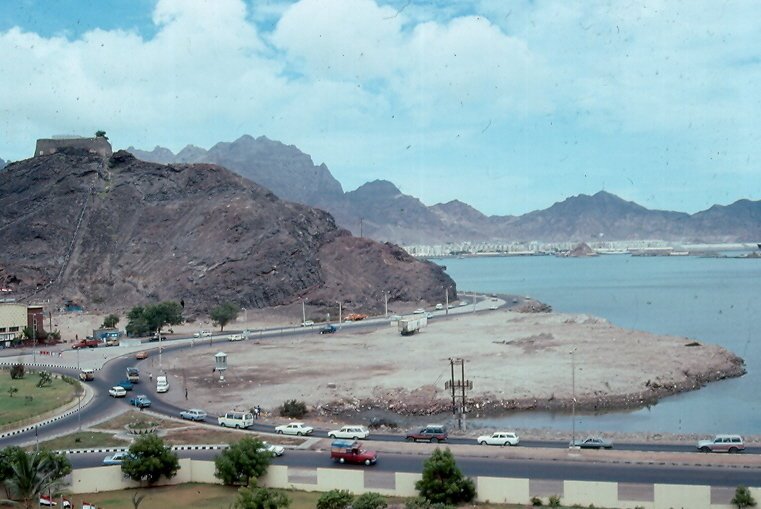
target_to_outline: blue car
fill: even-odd
[[[139,408],[145,408],[151,406],[151,401],[147,396],[143,395],[139,395],[134,397],[129,400],[130,405],[135,406]]]
[[[133,388],[133,383],[131,382],[127,379],[124,379],[114,384],[123,388],[127,391],[131,391]]]

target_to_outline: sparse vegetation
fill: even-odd
[[[742,486],[737,486],[734,497],[732,498],[731,503],[737,506],[738,509],[742,509],[748,507],[754,507],[758,504],[747,487],[740,485]]]
[[[237,304],[230,302],[226,302],[212,309],[210,313],[210,317],[214,324],[220,326],[220,331],[223,331],[225,326],[230,322],[237,318],[241,310]]]
[[[104,319],[101,325],[102,328],[115,328],[119,321],[120,321],[120,317],[118,315],[114,314],[108,314]]]
[[[301,418],[305,416],[308,412],[307,407],[305,402],[293,399],[285,401],[280,409],[280,415],[284,417],[295,418]]]
[[[345,509],[351,505],[354,498],[350,492],[346,490],[338,490],[334,489],[326,492],[321,495],[317,501],[316,509]]]

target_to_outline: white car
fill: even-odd
[[[307,320],[301,323],[302,328],[303,327],[313,326],[314,325],[314,321],[310,320]]]
[[[119,386],[115,386],[111,388],[110,388],[108,392],[110,396],[115,398],[126,397],[127,392],[123,387]]]
[[[336,439],[350,439],[355,440],[368,438],[369,434],[369,430],[365,426],[353,425],[346,425],[337,430],[331,430],[328,434],[329,438]]]
[[[282,456],[285,450],[283,446],[271,444],[263,440],[262,447],[257,451],[262,452],[267,451],[274,457]]]
[[[244,340],[244,336],[241,334],[233,334],[228,337],[229,342],[230,341],[240,341]]]
[[[160,375],[162,376],[157,376],[156,381],[157,379],[156,392],[159,393],[164,393],[168,392],[170,387],[167,376]]]
[[[313,434],[313,427],[307,426],[303,423],[299,422],[291,423],[275,427],[276,433],[281,434],[295,435],[300,436]]]
[[[478,436],[477,443],[481,445],[492,445],[505,446],[507,445],[514,446],[519,444],[519,438],[517,434],[513,432],[495,432],[491,435]]]
[[[187,420],[198,421],[204,421],[207,416],[206,412],[200,409],[189,409],[180,412],[180,417]]]
[[[209,337],[213,334],[209,331],[201,330],[203,331],[201,331],[194,333],[194,337]]]
[[[423,314],[425,313],[425,309],[421,308],[420,308],[413,310],[413,314]]]
[[[435,307],[435,310],[441,310],[443,309],[443,305],[441,303],[437,303]]]

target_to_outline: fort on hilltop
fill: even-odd
[[[100,136],[87,138],[83,137],[69,136],[71,137],[56,137],[48,139],[37,139],[34,157],[53,154],[65,148],[83,149],[106,158],[112,156],[112,147],[105,136]]]

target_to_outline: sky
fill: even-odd
[[[116,149],[132,146],[150,151],[156,144],[177,152],[189,143],[204,148],[248,134],[267,137],[300,148],[318,164],[325,163],[346,192],[374,179],[385,179],[428,205],[458,199],[489,215],[517,215],[545,208],[570,196],[604,190],[649,208],[692,213],[740,199],[761,200],[761,21],[755,1],[685,0],[436,0],[19,0],[0,3],[0,159],[17,160],[32,157],[35,139],[64,134],[90,135],[104,129]]]

